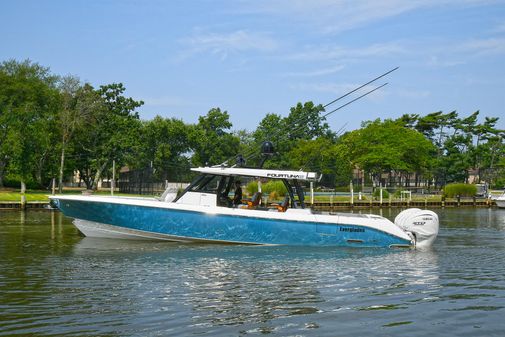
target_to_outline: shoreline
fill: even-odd
[[[495,201],[488,199],[468,199],[470,200],[430,201],[386,201],[381,203],[378,201],[355,201],[352,204],[350,201],[340,202],[317,202],[313,204],[307,203],[307,207],[311,208],[316,211],[333,211],[336,209],[347,209],[382,208],[401,208],[418,207],[426,209],[431,208],[453,208],[461,207],[486,208],[497,207]],[[29,201],[23,204],[23,203],[16,201],[0,201],[0,211],[5,210],[41,209],[54,210],[48,201]]]

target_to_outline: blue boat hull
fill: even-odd
[[[65,215],[74,218],[109,225],[130,230],[152,233],[158,236],[177,237],[184,241],[209,241],[254,244],[337,246],[384,247],[411,245],[408,241],[379,230],[363,226],[340,224],[324,224],[313,222],[286,220],[269,219],[254,217],[217,214],[153,207],[87,201],[67,200],[61,200],[57,205]]]

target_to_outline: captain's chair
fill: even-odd
[[[254,193],[252,198],[250,199],[252,200],[244,200],[247,205],[247,208],[250,209],[254,208],[259,205],[259,204],[261,200],[262,194],[261,192],[257,192],[255,193]]]
[[[285,212],[289,206],[289,202],[290,200],[289,196],[286,196],[282,203],[274,205],[276,206],[278,211],[281,212]]]

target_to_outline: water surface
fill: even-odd
[[[69,219],[57,212],[43,211],[16,212],[10,211],[0,212],[0,336],[256,336],[261,335],[284,336],[388,336],[397,335],[424,336],[431,334],[450,336],[504,336],[505,329],[505,210],[491,209],[454,209],[437,210],[441,220],[440,234],[433,248],[424,251],[405,249],[364,249],[232,246],[224,245],[185,245],[169,243],[97,239],[82,237]],[[398,211],[386,209],[381,214],[392,220]]]

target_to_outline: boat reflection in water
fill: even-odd
[[[148,312],[154,307],[158,310],[165,307],[167,320],[173,316],[180,321],[183,316],[192,332],[211,331],[207,329],[229,327],[231,332],[238,324],[246,331],[250,329],[260,333],[273,332],[281,320],[297,329],[301,327],[317,328],[319,321],[336,314],[350,317],[357,312],[385,307],[395,311],[398,297],[416,291],[409,297],[418,301],[432,300],[432,292],[440,287],[436,253],[432,251],[375,249],[359,250],[352,248],[333,249],[329,247],[183,245],[175,243],[156,243],[84,238],[74,248],[74,260],[82,257],[96,262],[87,264],[92,270],[80,269],[79,273],[86,275],[100,272],[104,281],[112,276],[116,296],[126,296],[121,300],[114,298],[114,302],[123,301],[145,315],[156,315]],[[142,276],[136,267],[141,265],[144,269]],[[131,265],[135,272],[127,270],[127,265]]]

